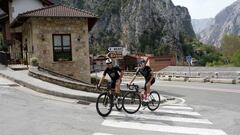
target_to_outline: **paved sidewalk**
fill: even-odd
[[[14,71],[1,65],[0,66],[0,76],[2,76],[11,80],[21,85],[31,89],[38,92],[56,96],[68,98],[83,100],[91,102],[95,102],[97,97],[99,94],[87,92],[76,90],[71,89],[63,87],[50,83],[28,76],[28,70],[18,71]]]
[[[16,71],[12,70],[9,68],[5,67],[2,65],[0,65],[0,76],[7,78],[23,86],[31,89],[38,92],[55,96],[67,98],[82,100],[90,102],[96,102],[96,100],[99,94],[95,93],[93,93],[77,90],[72,89],[64,87],[54,84],[43,81],[32,77],[28,75],[28,70]],[[166,98],[162,96],[161,95],[161,100],[166,102]]]

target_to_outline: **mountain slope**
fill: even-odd
[[[208,18],[204,19],[192,19],[192,25],[194,30],[196,34],[197,35],[205,29],[209,27],[214,24],[214,18]]]
[[[186,7],[174,6],[171,0],[90,0],[81,0],[82,4],[80,6],[78,0],[73,0],[73,2],[78,4],[78,6],[92,11],[99,15],[100,19],[92,30],[90,34],[90,43],[92,51],[106,50],[108,46],[122,46],[127,48],[130,52],[135,53],[141,52],[146,53],[150,53],[159,54],[160,48],[163,44],[169,46],[170,52],[177,53],[180,57],[182,54],[180,39],[183,35],[189,37],[196,37],[192,27],[191,22],[191,18],[188,11]]]
[[[212,25],[207,29],[203,30],[200,34],[200,40],[205,43],[213,45],[220,47],[222,38],[226,34],[233,34],[240,35],[240,0],[238,0],[231,5],[227,7],[218,14],[216,16],[214,19],[214,24]]]

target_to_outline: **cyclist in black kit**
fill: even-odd
[[[144,60],[142,60],[139,62],[140,68],[138,68],[135,75],[131,81],[130,82],[130,86],[135,79],[136,77],[139,73],[144,76],[145,80],[144,91],[145,89],[144,96],[145,94],[144,99],[146,101],[148,101],[147,97],[148,99],[150,92],[150,88],[153,83],[154,85],[155,79],[152,72],[151,68],[148,66],[146,66],[146,61]]]
[[[106,61],[107,67],[104,72],[102,77],[97,86],[97,87],[101,87],[100,86],[107,73],[110,76],[111,80],[111,88],[114,88],[115,89],[115,93],[116,95],[114,96],[118,97],[120,94],[120,86],[121,80],[123,76],[123,72],[122,71],[118,66],[114,66],[112,65],[112,61],[111,59],[107,59]]]

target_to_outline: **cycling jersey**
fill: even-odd
[[[116,67],[108,68],[106,68],[103,74],[105,77],[107,73],[110,77],[113,82],[114,80],[114,82],[120,78],[120,76],[118,72],[118,71],[121,72],[121,70],[117,65]]]
[[[144,77],[146,81],[151,79],[151,75],[152,77],[151,72],[152,71],[151,68],[148,66],[143,67],[145,68],[139,68],[136,73],[136,75],[139,75],[140,72]]]
[[[145,68],[139,68],[136,73],[137,76],[140,72],[144,77],[145,79],[145,83],[144,88],[146,91],[146,86],[147,84],[150,80],[152,76],[151,71],[152,71],[150,67],[148,66],[143,67]],[[154,77],[151,81],[151,85],[154,84],[155,80],[155,79]]]

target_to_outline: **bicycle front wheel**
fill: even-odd
[[[160,96],[158,92],[156,91],[151,91],[149,96],[149,100],[148,105],[149,110],[154,111],[159,107],[160,103]]]
[[[139,94],[135,92],[128,92],[124,95],[123,100],[123,108],[127,113],[131,114],[135,113],[140,109],[141,105],[141,98]]]
[[[112,99],[110,98],[108,93],[106,92],[104,93],[102,93],[98,96],[96,104],[96,109],[99,115],[103,116],[104,117],[108,116],[111,112],[112,110]]]

